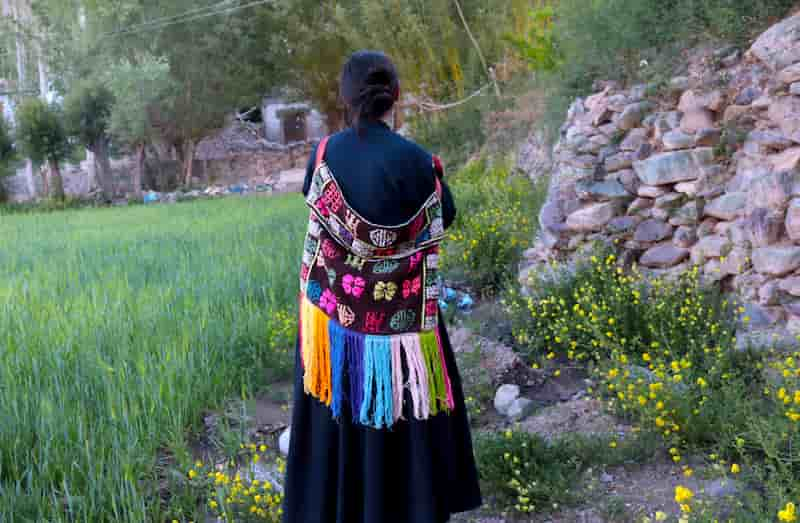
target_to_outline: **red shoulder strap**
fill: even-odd
[[[442,186],[440,178],[444,176],[444,169],[441,160],[437,155],[433,155],[433,162],[434,170],[436,171],[434,175],[435,177],[436,193],[441,200],[442,194]]]
[[[325,136],[318,145],[316,153],[315,165],[315,169],[319,168],[320,165],[323,161],[326,149],[330,136]]]

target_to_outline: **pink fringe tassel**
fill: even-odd
[[[429,387],[426,367],[418,334],[410,334],[402,337],[402,344],[405,349],[406,360],[409,372],[409,388],[412,398],[414,417],[420,420],[428,419],[430,415]]]
[[[404,388],[402,362],[402,355],[401,338],[398,336],[391,336],[391,343],[392,368],[393,410],[393,422],[396,422],[402,418],[404,393]]]

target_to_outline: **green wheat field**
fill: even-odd
[[[159,519],[159,455],[185,447],[187,428],[200,422],[201,412],[228,398],[250,393],[275,374],[287,371],[287,347],[276,348],[268,340],[274,316],[295,312],[296,274],[305,223],[302,200],[296,196],[272,198],[235,198],[173,205],[74,211],[50,214],[0,217],[0,521],[146,522]]]

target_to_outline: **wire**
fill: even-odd
[[[192,15],[190,11],[182,14],[164,18],[162,22],[159,19],[134,26],[118,31],[101,36],[101,38],[107,38],[124,35],[141,33],[164,28],[169,26],[188,22],[222,14],[227,14],[248,8],[273,2],[275,0],[259,0],[246,4],[225,8],[217,8],[228,2],[229,0],[210,6],[216,8],[212,11]]]
[[[466,103],[478,96],[484,91],[492,85],[490,84],[486,84],[465,98],[455,102],[444,104],[440,104],[432,102],[424,101],[411,102],[406,104],[401,104],[402,107],[418,106],[422,110],[430,112],[434,112],[451,109],[457,107]]]
[[[158,24],[172,21],[189,16],[190,15],[216,10],[226,4],[230,4],[233,0],[223,0],[220,2],[203,7],[191,9],[180,14],[161,17],[134,25],[124,29],[109,33],[103,36],[111,36],[116,34],[120,34]]]

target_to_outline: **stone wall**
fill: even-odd
[[[552,185],[549,197],[540,214],[541,231],[535,247],[526,253],[529,263],[520,276],[522,282],[545,261],[575,259],[587,245],[599,240],[620,250],[623,259],[663,275],[677,274],[699,265],[703,276],[738,294],[746,302],[753,332],[770,332],[770,338],[789,342],[800,330],[800,14],[771,27],[744,55],[733,48],[709,50],[694,55],[685,75],[660,86],[636,86],[624,89],[610,82],[598,87],[597,94],[573,102],[553,153]]]

